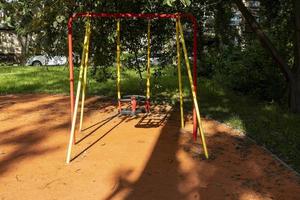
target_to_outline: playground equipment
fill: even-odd
[[[88,61],[89,51],[89,46],[91,31],[91,25],[90,18],[115,18],[117,21],[117,25],[116,29],[117,33],[117,82],[118,112],[121,114],[135,114],[140,111],[137,110],[137,105],[141,103],[145,103],[145,111],[150,112],[150,49],[151,42],[150,39],[151,19],[176,19],[176,34],[177,56],[178,77],[180,106],[181,127],[184,127],[183,100],[181,70],[181,48],[182,46],[189,81],[191,88],[194,108],[193,111],[193,134],[195,141],[197,137],[197,130],[199,130],[202,142],[205,157],[208,158],[208,153],[205,140],[197,98],[197,23],[195,17],[189,14],[178,13],[174,14],[152,14],[120,13],[77,13],[69,18],[68,25],[69,62],[70,68],[70,90],[71,112],[71,127],[70,136],[67,153],[66,163],[71,162],[71,155],[72,145],[75,144],[75,131],[80,95],[81,93],[81,104],[80,117],[79,132],[82,130],[83,116],[87,78]],[[121,97],[120,86],[121,79],[120,78],[120,70],[121,66],[120,59],[120,31],[121,27],[120,22],[120,18],[140,18],[148,20],[147,33],[147,69],[146,96],[138,95],[129,95]],[[80,17],[87,18],[83,49],[79,75],[79,79],[77,89],[76,98],[74,98],[74,73],[73,56],[72,25],[73,21]],[[193,24],[193,76],[192,74],[186,47],[183,30],[180,19],[182,18],[190,19]],[[122,102],[130,102],[131,106],[131,110],[122,110]]]
[[[148,19],[147,38],[147,80],[146,85],[147,89],[146,90],[146,96],[138,95],[128,95],[121,97],[120,84],[120,76],[121,78],[120,71],[121,66],[120,57],[121,52],[120,47],[120,21],[118,18],[117,23],[117,33],[116,31],[117,39],[117,85],[118,107],[118,112],[123,115],[135,115],[138,113],[146,112],[149,113],[150,111],[150,31],[151,23]],[[130,104],[130,109],[122,109],[122,102],[125,102]],[[141,102],[142,103],[146,104],[144,108],[140,107]]]
[[[136,114],[150,112],[150,105],[149,100],[150,99],[146,100],[146,97],[142,95],[126,95],[121,98],[123,99],[118,99],[119,105],[119,106],[118,110],[121,115],[126,115],[135,116]],[[122,109],[122,102],[126,102],[130,104],[130,108],[128,108]],[[145,107],[140,106],[145,103]],[[148,106],[149,104],[149,108]]]

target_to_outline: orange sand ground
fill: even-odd
[[[65,165],[66,148],[69,132],[69,97],[60,95],[10,95],[0,97],[0,200],[30,200],[35,199],[48,200],[61,199],[65,200],[114,199],[155,200],[196,199],[207,200],[222,199],[256,200],[281,199],[285,200],[300,199],[300,181],[296,174],[285,167],[264,150],[245,138],[241,134],[211,120],[204,120],[204,127],[206,131],[208,145],[211,156],[210,160],[203,159],[202,148],[199,143],[193,143],[191,136],[191,123],[183,130],[179,128],[179,121],[178,112],[166,107],[156,107],[156,111],[150,116],[133,119],[121,117],[112,117],[116,112],[110,101],[94,97],[88,100],[84,127],[86,130],[79,134],[77,139],[78,143],[74,148],[72,154],[75,158],[70,165]]]

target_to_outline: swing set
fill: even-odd
[[[118,103],[117,107],[119,115],[134,115],[143,111],[138,105],[144,104],[144,109],[147,115],[150,113],[150,79],[151,75],[150,70],[151,64],[150,60],[151,52],[151,20],[156,19],[172,19],[176,20],[176,35],[177,57],[178,80],[179,88],[180,111],[181,125],[182,129],[184,126],[183,99],[182,86],[181,63],[181,46],[183,51],[186,69],[192,93],[193,105],[193,136],[195,141],[197,138],[197,130],[199,130],[205,157],[208,159],[209,155],[207,150],[204,133],[201,121],[199,106],[197,99],[197,23],[195,17],[190,14],[179,13],[173,14],[143,13],[139,14],[135,13],[86,13],[76,13],[68,20],[68,38],[70,77],[71,127],[69,142],[67,150],[66,164],[70,163],[71,159],[72,146],[76,144],[75,131],[80,97],[81,95],[81,102],[79,128],[79,133],[82,130],[84,107],[86,91],[88,63],[90,45],[91,29],[91,18],[112,18],[116,19],[116,32],[117,54],[116,58],[117,78],[116,84]],[[120,88],[121,78],[121,62],[120,60],[121,50],[120,46],[121,18],[130,18],[135,19],[139,18],[148,20],[147,31],[147,59],[146,96],[140,95],[126,95],[122,97]],[[73,45],[72,22],[78,18],[87,18],[85,26],[85,32],[81,62],[79,74],[79,78],[77,87],[76,98],[74,96],[74,78],[73,49]],[[192,74],[186,46],[184,36],[183,28],[181,22],[181,18],[189,19],[193,24],[193,76]],[[126,102],[131,105],[131,109],[122,109],[122,102]]]

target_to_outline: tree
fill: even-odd
[[[66,29],[65,25],[68,17],[72,12],[72,7],[66,2],[62,0],[57,1],[53,2],[44,0],[44,1],[33,0],[33,1],[20,0],[12,1],[7,1],[3,0],[1,3],[3,11],[7,17],[9,23],[15,28],[20,41],[22,45],[22,59],[24,62],[29,53],[37,53],[46,52],[50,54],[55,52],[62,53],[66,51],[65,45]],[[32,40],[34,37],[34,41]]]
[[[289,99],[289,106],[293,112],[300,112],[300,76],[296,73],[300,73],[300,67],[295,62],[294,73],[291,67],[286,63],[270,40],[263,31],[251,13],[245,6],[242,0],[233,0],[236,5],[241,12],[245,19],[252,29],[261,43],[264,48],[270,53],[273,59],[278,65],[283,73],[285,78],[289,85],[290,92]],[[297,0],[294,0],[294,7],[296,26],[297,31],[297,21],[299,21],[299,12],[295,12],[299,3]],[[295,60],[299,59],[299,55],[295,54]],[[298,30],[296,33],[296,38],[300,37],[297,34]],[[298,46],[297,43],[293,45]],[[299,47],[295,47],[298,50]]]
[[[295,86],[294,91],[291,91],[295,97],[291,97],[296,99],[294,100],[292,100],[291,105],[292,109],[297,112],[300,112],[300,11],[300,1],[296,0],[294,0],[294,4],[295,24],[295,41],[294,45],[295,51],[295,62],[294,66],[292,70],[294,72],[295,80]]]
[[[237,35],[235,28],[231,24],[232,12],[230,1],[236,5],[264,48],[269,52],[272,58],[279,67],[285,79],[290,91],[290,98],[289,102],[291,110],[295,112],[300,112],[300,79],[299,54],[300,50],[299,15],[299,2],[295,0],[287,0],[294,3],[292,7],[284,0],[271,1],[267,0],[261,0],[266,11],[258,13],[262,20],[258,22],[245,6],[242,0],[226,1],[227,5],[220,0],[203,0],[199,1],[181,0],[166,0],[162,2],[145,0],[139,1],[111,1],[107,0],[99,1],[60,0],[52,2],[45,0],[40,1],[36,0],[30,1],[21,0],[9,1],[1,0],[1,5],[10,18],[10,22],[16,29],[21,38],[35,37],[35,42],[30,44],[32,53],[46,52],[50,54],[66,54],[67,50],[67,28],[66,24],[69,17],[75,12],[161,12],[165,13],[188,12],[192,13],[200,24],[198,35],[200,45],[198,49],[201,61],[205,56],[213,68],[223,69],[222,61],[229,67],[242,55],[255,49],[251,43],[252,37],[239,36],[243,41],[247,41],[249,45],[239,47],[236,41]],[[91,46],[94,52],[90,54],[93,59],[95,76],[98,69],[105,71],[107,66],[113,65],[115,61],[115,20],[102,20],[92,20],[93,29]],[[127,57],[134,59],[136,64],[132,63],[123,67],[134,68],[141,78],[145,68],[138,58],[145,54],[146,29],[147,25],[146,20],[127,20],[123,19],[121,23],[122,33],[122,48],[131,54]],[[172,41],[174,35],[171,31],[174,27],[174,22],[168,22],[157,20],[152,20],[152,30],[151,34],[152,42],[151,51],[153,56],[160,56],[169,63],[174,56],[174,45]],[[84,22],[80,19],[73,24],[74,44],[74,52],[81,54]],[[251,72],[255,71],[250,69],[257,69],[252,75],[254,78],[263,66],[272,67],[268,61],[257,66],[254,57],[260,54],[250,54],[252,65],[247,65],[247,59],[242,60],[239,64]],[[290,26],[289,12],[293,8],[293,25],[296,29],[291,31],[294,36],[292,41],[285,28]],[[213,23],[210,35],[205,34],[206,30],[204,15],[209,15]],[[274,74],[270,76],[261,76],[263,80],[275,78]],[[214,45],[203,47],[211,41]],[[201,67],[205,62],[199,62]],[[192,33],[187,29],[187,34]],[[265,58],[264,54],[259,58]],[[281,8],[280,4],[286,6]],[[283,13],[279,16],[279,11]],[[187,43],[192,42],[187,39]],[[210,73],[215,73],[213,69]],[[266,75],[269,70],[265,70]],[[187,23],[183,20],[183,24]]]

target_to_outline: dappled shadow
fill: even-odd
[[[57,147],[48,147],[50,148],[44,147],[36,148],[36,146],[44,141],[46,136],[44,136],[34,131],[32,131],[24,133],[25,135],[18,136],[0,141],[0,145],[15,145],[18,147],[8,153],[4,152],[1,152],[1,157],[2,157],[0,161],[0,175],[4,174],[6,172],[15,164],[19,163],[23,160],[29,158],[31,159],[35,157],[40,156],[47,153],[59,150],[59,148]]]
[[[102,127],[108,123],[117,116],[119,115],[117,114],[114,115],[109,117],[86,128],[81,131],[84,132],[91,129],[91,128],[95,128],[93,130],[86,134],[81,138],[76,141],[76,144],[78,144],[88,137],[90,136]]]
[[[152,106],[151,111],[151,113],[144,115],[138,122],[135,126],[137,128],[156,128],[164,125],[169,115],[172,110],[170,106],[168,105],[163,105],[165,106],[159,105],[155,105],[157,106]]]
[[[162,126],[166,120],[168,116],[167,112],[166,114],[152,114],[144,115],[138,122],[135,126],[135,128],[156,128]]]
[[[24,172],[24,168],[29,168],[37,165],[51,168],[52,164],[56,162],[52,176],[59,174],[58,178],[72,182],[77,179],[76,175],[78,170],[85,168],[82,180],[87,188],[100,183],[87,181],[85,176],[92,178],[95,174],[94,170],[106,165],[110,169],[116,169],[111,167],[118,166],[113,174],[113,187],[107,195],[106,199],[185,199],[288,199],[298,199],[300,190],[300,180],[290,171],[261,148],[242,135],[221,124],[211,120],[204,120],[204,126],[207,136],[207,140],[210,156],[209,160],[203,159],[202,144],[193,142],[191,131],[192,127],[188,122],[185,130],[180,129],[180,119],[178,110],[166,109],[161,113],[167,116],[161,126],[155,128],[151,127],[144,129],[134,127],[140,119],[117,118],[90,136],[89,140],[77,148],[80,152],[85,152],[86,148],[90,148],[86,160],[86,165],[94,167],[90,169],[81,162],[75,162],[68,169],[58,164],[63,162],[64,155],[60,155],[62,150],[66,145],[68,132],[64,134],[69,127],[70,120],[68,110],[58,110],[64,108],[69,108],[68,102],[69,98],[62,96],[37,96],[35,100],[30,94],[26,102],[26,96],[14,97],[15,105],[9,105],[1,109],[1,116],[14,117],[4,122],[5,127],[1,127],[0,137],[0,175],[14,171],[25,160],[29,161],[17,173]],[[110,114],[116,111],[110,100],[95,97],[88,99],[85,113],[86,119],[92,123],[87,123],[85,133],[88,133],[110,120]],[[102,157],[110,161],[106,162],[100,161],[91,156],[108,153]],[[105,152],[95,153],[91,147],[101,149],[107,148]],[[123,157],[110,157],[128,149],[128,154],[123,152]],[[105,176],[103,172],[97,174],[103,183]],[[75,176],[70,180],[70,176],[64,177],[69,170]],[[144,149],[144,154],[137,151],[144,145],[149,147]],[[44,169],[40,169],[38,177],[43,178]],[[141,164],[142,170],[137,170],[137,162]],[[102,121],[96,121],[103,116],[109,116]],[[146,135],[140,134],[136,137],[139,130]],[[40,165],[37,162],[46,162],[46,164]],[[95,196],[99,191],[96,186]],[[59,184],[52,188],[60,188]],[[53,160],[53,156],[60,159]],[[62,168],[66,171],[58,172]],[[24,102],[18,105],[19,100]],[[43,159],[32,160],[38,157]],[[54,154],[59,151],[59,156]],[[31,170],[28,174],[32,174]]]
[[[71,159],[71,161],[75,160],[77,158],[89,149],[95,145],[111,132],[113,130],[119,126],[120,124],[126,120],[126,117],[123,117],[120,121],[107,131],[89,145],[82,150],[76,155]],[[99,129],[99,128],[103,126],[101,124],[100,126],[96,128],[96,129],[92,131],[92,133]],[[80,139],[79,143],[81,141]]]
[[[28,95],[14,95],[0,96],[1,105],[0,110],[1,111],[0,118],[1,125],[0,134],[0,143],[1,147],[0,152],[0,175],[10,171],[10,169],[14,169],[17,164],[24,160],[30,160],[36,157],[47,155],[58,151],[65,147],[64,139],[64,135],[61,136],[62,140],[54,142],[51,145],[47,144],[49,142],[49,138],[56,136],[61,131],[66,132],[69,128],[70,123],[69,106],[69,97],[58,95]],[[114,112],[114,108],[109,100],[105,98],[94,97],[87,99],[86,103],[85,116],[87,117],[95,112],[101,112],[110,113]]]
[[[145,168],[140,176],[137,181],[130,181],[128,177],[133,169],[123,169],[115,174],[117,182],[117,186],[113,192],[105,199],[112,199],[128,189],[132,192],[124,199],[182,199],[183,195],[178,191],[177,186],[179,177],[177,173],[177,169],[179,165],[178,161],[176,158],[176,153],[179,147],[178,144],[179,137],[178,132],[178,128],[174,129],[174,127],[169,127],[167,123],[163,128],[149,160],[148,161]],[[172,120],[172,116],[170,116],[168,120]],[[168,195],[172,194],[172,196]]]
[[[274,159],[267,153],[245,137],[224,126],[214,122],[205,120],[205,127],[208,136],[207,140],[210,153],[210,159],[205,161],[201,144],[193,142],[192,133],[179,129],[179,117],[175,112],[171,112],[164,127],[162,129],[152,152],[141,174],[136,180],[132,180],[131,176],[135,169],[133,168],[122,168],[115,172],[114,176],[117,183],[112,192],[104,199],[139,199],[148,200],[184,199],[252,199],[298,199],[300,190],[300,181],[288,170],[284,166]]]
[[[255,140],[260,145],[264,146],[269,150],[275,154],[292,167],[299,172],[300,168],[300,150],[299,146],[300,142],[300,137],[298,137],[300,128],[300,117],[293,116],[286,111],[282,110],[277,106],[271,103],[261,102],[250,97],[244,96],[240,96],[229,91],[224,90],[219,86],[210,82],[205,84],[201,84],[200,100],[201,110],[204,116],[217,120],[223,123],[227,123],[236,128],[243,130],[247,136]]]
[[[48,98],[48,102],[44,102],[45,96],[41,95],[42,96],[23,95],[25,96],[18,96],[0,97],[1,101],[5,106],[1,107],[0,109],[2,113],[0,119],[2,123],[0,134],[1,155],[0,160],[0,174],[7,172],[15,165],[26,159],[30,159],[57,151],[61,148],[55,145],[47,146],[41,145],[53,134],[45,134],[52,131],[52,133],[68,126],[69,122],[64,119],[60,122],[56,121],[57,118],[63,119],[67,112],[55,112],[51,109],[51,105],[59,104],[64,101],[62,97],[53,97]],[[49,127],[44,125],[49,123]]]

